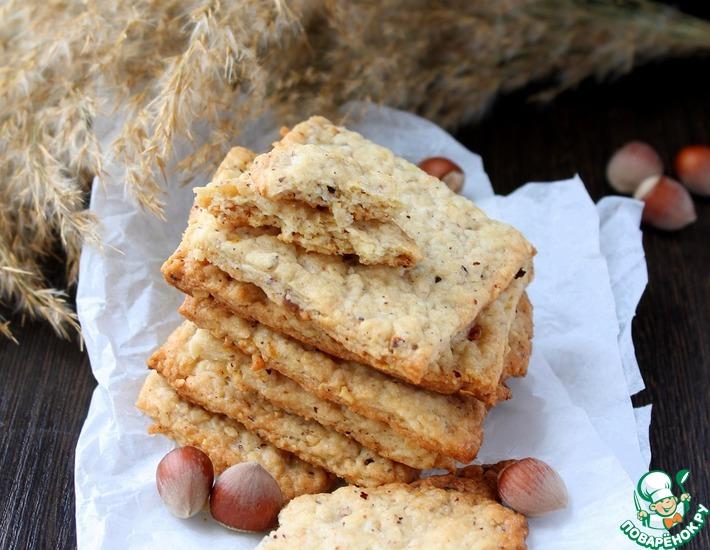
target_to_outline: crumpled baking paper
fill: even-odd
[[[633,515],[632,492],[636,478],[648,468],[650,407],[633,411],[629,396],[643,387],[630,338],[630,323],[647,278],[638,228],[640,208],[634,200],[613,198],[594,206],[578,178],[552,184],[527,184],[508,197],[495,197],[480,160],[438,127],[411,114],[367,105],[355,105],[356,117],[348,125],[412,161],[435,155],[449,156],[464,168],[466,175],[465,195],[476,200],[492,217],[510,222],[523,231],[538,250],[535,280],[528,291],[535,308],[534,350],[527,378],[511,381],[514,398],[494,408],[486,422],[486,436],[478,460],[489,463],[512,457],[535,456],[547,461],[559,471],[567,484],[570,502],[567,509],[543,518],[531,519],[529,543],[532,549],[584,548],[603,537],[605,548],[623,547],[624,541],[617,525]],[[79,548],[123,549],[128,548],[253,548],[261,537],[227,531],[210,520],[206,511],[187,521],[174,518],[163,507],[156,492],[154,476],[157,462],[174,445],[166,437],[146,435],[150,422],[133,407],[146,372],[145,359],[181,321],[176,311],[182,295],[162,281],[159,267],[177,245],[186,222],[193,194],[189,187],[171,187],[164,223],[139,209],[124,194],[120,167],[108,162],[108,186],[94,185],[90,207],[102,220],[103,251],[86,245],[81,258],[77,306],[93,371],[98,382],[76,450],[75,478],[77,534]],[[255,121],[238,143],[263,151],[277,135],[275,124],[267,118]],[[116,124],[108,117],[99,122],[105,145],[111,142]]]

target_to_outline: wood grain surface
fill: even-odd
[[[562,179],[579,172],[594,200],[613,192],[605,183],[604,166],[612,151],[629,139],[643,139],[656,146],[669,167],[676,151],[684,145],[697,142],[710,143],[710,61],[693,60],[652,65],[614,83],[601,86],[587,84],[544,107],[528,104],[520,94],[501,99],[485,119],[461,129],[456,136],[466,145],[482,155],[496,192],[506,194],[526,182]],[[87,358],[74,344],[58,340],[45,325],[31,323],[20,329],[18,318],[14,327],[21,346],[0,340],[0,548],[71,548],[75,546],[73,479],[74,448],[94,385]],[[654,467],[672,471],[688,467],[692,472],[687,487],[697,502],[710,503],[710,233],[710,199],[696,199],[699,221],[681,232],[668,234],[648,229],[643,233],[650,281],[633,325],[637,355],[647,388],[633,399],[634,404],[654,404],[651,434]],[[685,548],[710,549],[710,526]],[[608,384],[620,384],[623,380],[609,380]]]

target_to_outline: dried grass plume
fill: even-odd
[[[269,109],[284,123],[315,113],[330,115],[347,100],[366,99],[417,112],[449,128],[479,115],[496,96],[534,82],[546,82],[538,98],[546,100],[590,77],[601,78],[629,71],[635,64],[663,56],[689,54],[710,49],[710,24],[647,1],[539,0],[463,0],[436,4],[420,1],[357,2],[262,0],[212,1],[142,0],[123,2],[113,0],[8,0],[0,5],[0,298],[8,312],[12,307],[24,316],[45,319],[64,337],[79,327],[65,293],[76,280],[81,243],[97,240],[95,221],[85,207],[93,176],[101,176],[106,151],[101,150],[93,123],[108,98],[117,99],[127,119],[111,151],[126,167],[125,187],[140,205],[161,216],[167,186],[162,173],[169,160],[177,160],[186,177],[202,167],[216,166],[247,120]],[[198,123],[209,128],[209,143],[186,158],[173,159],[175,140],[189,138]],[[60,291],[50,286],[45,267],[58,254],[67,260]],[[0,333],[12,338],[8,322],[0,315]]]

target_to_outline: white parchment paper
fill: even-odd
[[[634,412],[628,396],[642,387],[630,337],[630,322],[647,279],[638,228],[639,208],[636,202],[619,198],[593,205],[579,179],[551,184],[528,184],[508,197],[494,197],[480,160],[438,127],[412,115],[389,109],[358,105],[360,118],[350,126],[414,162],[431,155],[447,155],[463,167],[467,176],[464,194],[476,200],[491,216],[516,224],[537,247],[536,278],[529,291],[535,310],[534,350],[528,377],[511,383],[515,398],[496,407],[487,419],[485,441],[479,457],[484,462],[529,455],[544,459],[560,471],[568,486],[571,505],[564,511],[531,522],[530,547],[542,549],[588,548],[589,541],[604,535],[606,549],[624,545],[617,526],[633,513],[633,482],[648,466],[648,408]],[[192,189],[173,187],[167,202],[167,223],[137,209],[123,194],[121,169],[108,163],[110,186],[95,185],[90,206],[103,222],[104,252],[87,246],[82,253],[77,305],[94,374],[98,382],[77,447],[75,478],[78,547],[85,548],[253,548],[260,537],[235,534],[215,525],[204,513],[188,521],[175,519],[162,507],[154,485],[155,466],[173,444],[163,436],[147,436],[148,421],[133,406],[146,372],[145,359],[181,321],[176,311],[182,296],[163,282],[158,268],[178,244],[192,200]],[[265,119],[255,123],[239,141],[261,151],[276,137],[276,126]],[[106,144],[112,139],[112,120],[102,120]]]

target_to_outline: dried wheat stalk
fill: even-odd
[[[0,8],[0,298],[27,316],[47,319],[61,336],[78,327],[64,291],[49,288],[42,267],[60,246],[66,256],[66,288],[75,282],[81,243],[97,240],[94,221],[84,206],[93,176],[102,174],[102,162],[108,152],[101,150],[92,123],[108,97],[116,99],[127,119],[112,151],[126,168],[125,185],[138,204],[161,216],[166,189],[161,172],[172,157],[175,140],[189,138],[197,123],[209,126],[209,143],[177,162],[188,177],[200,168],[214,166],[237,137],[244,122],[268,109],[286,123],[315,112],[330,115],[350,99],[368,99],[419,113],[449,128],[478,116],[497,95],[541,80],[549,84],[537,97],[545,100],[591,76],[599,78],[627,72],[637,63],[662,56],[681,55],[710,49],[710,25],[647,1],[539,0],[463,0],[436,4],[420,1],[359,2],[262,0],[213,1],[145,0],[124,3],[114,0],[8,0]],[[8,323],[0,316],[0,333],[12,338]]]

